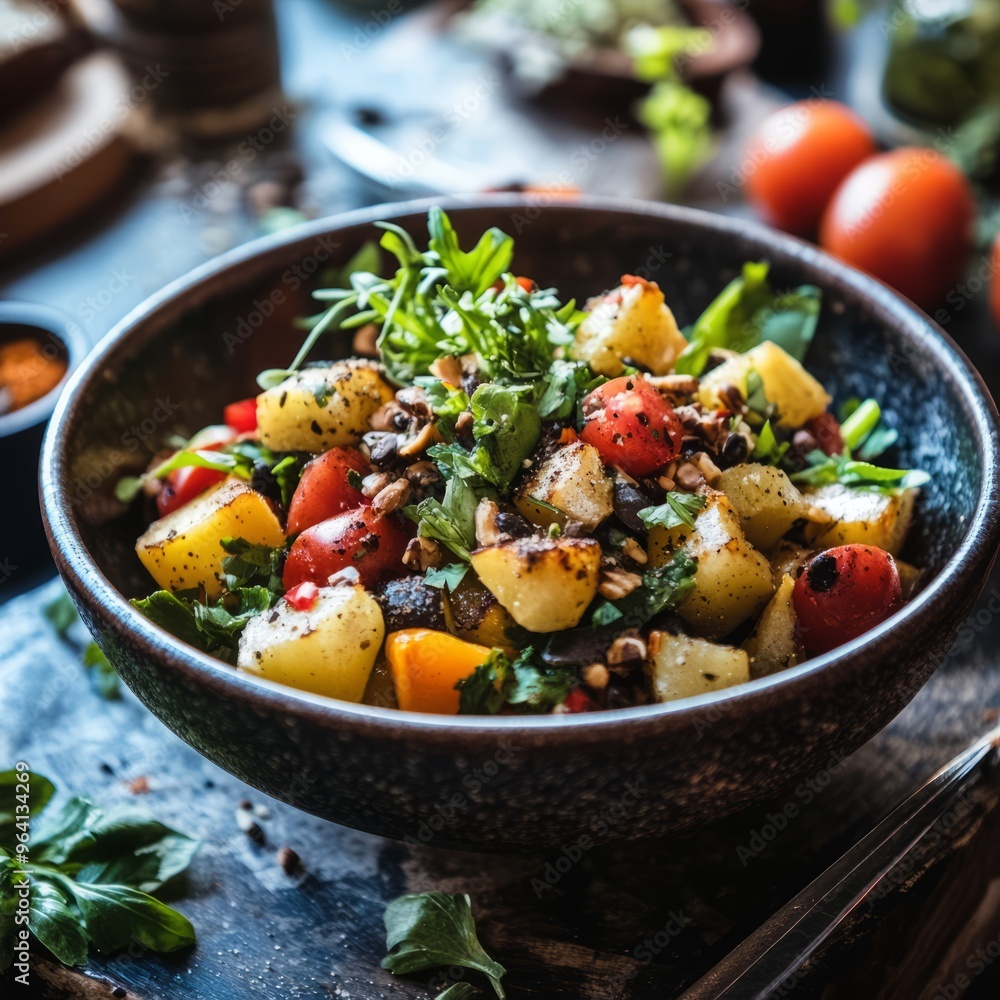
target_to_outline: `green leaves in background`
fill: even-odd
[[[84,965],[90,942],[105,954],[114,952],[135,941],[155,951],[173,951],[195,943],[195,931],[186,917],[149,894],[188,867],[199,846],[198,842],[139,811],[129,809],[106,813],[83,798],[73,797],[54,812],[49,804],[56,788],[42,775],[12,771],[0,772],[0,912],[12,914],[20,898],[19,888],[27,881],[29,888],[29,932],[63,964]],[[0,973],[13,961],[13,936],[0,935]],[[26,861],[16,847],[31,845]],[[28,784],[27,799],[17,790]],[[28,812],[18,812],[18,805],[28,805]]]

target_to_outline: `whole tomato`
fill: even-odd
[[[832,548],[811,558],[796,581],[793,592],[793,606],[796,614],[798,639],[810,653],[817,654],[828,651],[859,636],[882,622],[902,606],[900,577],[893,557],[883,549],[859,543]]]
[[[156,499],[157,511],[161,518],[183,506],[210,488],[219,484],[227,477],[225,473],[198,466],[185,466],[170,472],[166,477]],[[209,451],[219,450],[236,439],[236,433],[230,426],[212,425],[198,432],[187,445],[188,450]]]
[[[287,531],[289,535],[297,534],[314,525],[344,511],[367,505],[369,501],[356,485],[352,485],[352,472],[361,477],[368,470],[365,461],[359,452],[352,448],[334,448],[312,460],[305,466],[288,508]]]
[[[404,569],[401,560],[410,537],[395,515],[380,517],[369,507],[362,507],[329,518],[304,530],[294,542],[287,556],[283,573],[283,584],[286,591],[306,581],[323,587],[331,575],[351,566],[356,568],[364,585],[370,588],[386,579],[400,575]]]
[[[820,244],[833,255],[877,277],[924,308],[931,309],[961,279],[971,248],[976,207],[969,185],[960,170],[941,154],[927,148],[902,148],[870,158],[850,174],[838,188],[826,210],[820,228]]]
[[[841,181],[860,163],[875,152],[875,143],[865,123],[843,104],[827,100],[807,100],[778,110],[765,119],[753,134],[745,149],[746,191],[748,199],[767,222],[787,231],[802,235],[815,232],[827,203]]]
[[[683,436],[681,425],[672,407],[649,382],[637,376],[622,376],[610,380],[592,391],[584,398],[582,406],[585,422],[580,434],[581,440],[597,448],[605,463],[618,466],[631,476],[647,476],[670,462],[679,454]]]

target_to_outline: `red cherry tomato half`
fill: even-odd
[[[300,480],[290,501],[287,520],[287,531],[289,535],[297,534],[318,523],[345,511],[368,505],[370,501],[351,481],[351,472],[361,476],[366,473],[367,467],[364,459],[359,452],[351,448],[335,448],[310,461],[303,470]]]
[[[156,499],[158,514],[162,517],[176,510],[226,478],[224,473],[196,466],[188,466],[175,470],[168,474]],[[216,451],[236,440],[236,433],[231,427],[219,425],[211,425],[198,432],[190,441],[187,446],[189,450],[208,451]]]
[[[319,593],[318,585],[310,581],[305,581],[285,593],[285,599],[291,606],[300,611],[309,611],[315,606]]]
[[[611,380],[589,393],[582,403],[585,422],[579,438],[597,448],[605,462],[617,466],[633,477],[648,475],[670,462],[679,454],[683,435],[680,423],[673,409],[651,384],[636,376],[624,376]]]
[[[933,307],[961,280],[972,245],[972,230],[977,208],[968,183],[959,169],[944,156],[928,148],[902,148],[868,159],[847,176],[834,195],[824,214],[820,231],[820,245],[835,256],[875,276],[926,309]]]
[[[400,563],[410,537],[399,521],[392,515],[379,518],[370,507],[362,507],[319,522],[301,533],[292,545],[285,562],[283,584],[287,592],[307,580],[323,587],[331,575],[351,566],[356,568],[364,585],[370,588],[382,581],[401,574],[405,568]]]
[[[830,549],[810,559],[796,582],[793,592],[793,604],[797,619],[798,638],[810,653],[817,654],[828,651],[861,635],[889,617],[902,606],[900,577],[893,557],[883,549],[860,544],[851,544]]]
[[[838,456],[843,454],[844,444],[840,430],[840,424],[835,415],[829,412],[825,412],[819,416],[812,419],[806,425],[806,429],[813,435],[822,451],[829,456]]]
[[[227,405],[223,410],[224,423],[238,433],[247,433],[257,430],[257,407],[256,398],[252,397]]]
[[[162,517],[180,508],[226,478],[225,473],[201,467],[190,466],[177,469],[169,474],[156,498],[158,514]]]
[[[829,200],[840,183],[857,165],[875,152],[875,143],[865,123],[845,106],[833,101],[808,99],[778,110],[765,119],[751,137],[745,152],[747,196],[762,217],[771,224],[793,233],[808,235],[814,232]]]
[[[562,705],[562,710],[569,714],[574,714],[591,711],[597,707],[592,699],[581,688],[575,688],[568,693]]]

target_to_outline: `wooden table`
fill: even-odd
[[[509,997],[657,998],[675,996],[904,798],[920,781],[998,719],[1000,575],[992,581],[946,662],[906,712],[850,760],[837,760],[779,799],[692,834],[661,842],[593,849],[550,888],[538,888],[560,852],[521,856],[474,855],[410,848],[313,819],[247,788],[185,746],[129,696],[109,702],[93,692],[76,653],[54,638],[40,611],[59,583],[29,590],[48,570],[24,568],[0,587],[4,661],[0,671],[0,762],[23,760],[55,780],[63,794],[83,794],[106,806],[123,802],[146,805],[161,819],[203,839],[205,845],[174,900],[198,928],[198,946],[177,956],[95,957],[81,973],[36,960],[34,986],[41,996],[174,998],[427,997],[429,976],[397,981],[382,970],[384,904],[402,892],[432,888],[470,892],[484,945],[506,967]],[[202,260],[255,234],[258,225],[245,197],[252,182],[304,170],[307,202],[324,214],[371,201],[374,196],[321,148],[313,127],[336,106],[378,105],[417,129],[484,81],[488,94],[448,138],[448,152],[501,162],[512,172],[534,166],[540,179],[555,174],[589,133],[509,104],[478,60],[429,38],[416,41],[391,23],[349,60],[344,54],[370,22],[313,0],[279,4],[293,128],[239,170],[221,178],[232,149],[193,159],[175,154],[158,159],[125,191],[115,212],[0,274],[0,294],[49,302],[74,316],[93,341],[147,295]],[[834,969],[798,983],[787,996],[852,996],[912,996],[879,986],[893,960],[940,958],[950,942],[968,940],[971,915],[993,876],[986,862],[964,874],[949,845],[926,862],[937,886],[958,885],[968,905],[943,904],[929,889],[916,918],[912,916],[920,891],[894,895],[862,939]],[[625,133],[578,178],[587,190],[651,195],[649,151],[640,137]],[[1000,339],[991,328],[981,293],[968,299],[945,323],[986,373],[996,373]],[[997,966],[991,964],[959,993],[964,997],[997,996]],[[256,806],[264,843],[246,837],[234,813],[244,798]],[[996,845],[996,825],[979,821],[962,843]],[[998,934],[996,905],[982,904],[975,934]],[[284,845],[302,857],[301,872],[286,875],[275,858]]]

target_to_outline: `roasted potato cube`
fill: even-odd
[[[762,381],[765,398],[777,407],[778,421],[782,426],[798,428],[825,411],[831,400],[824,387],[795,359],[773,342],[765,341],[745,354],[729,359],[701,379],[700,399],[707,408],[719,407],[718,389],[727,384],[735,385],[745,395],[747,391],[747,378],[750,370],[756,370]]]
[[[204,586],[208,598],[218,597],[223,590],[219,577],[226,554],[220,543],[225,537],[241,538],[250,543],[275,547],[285,544],[285,536],[279,520],[265,498],[239,479],[230,478],[159,520],[153,522],[136,543],[136,551],[143,564],[161,588],[177,591]]]
[[[693,696],[747,682],[750,678],[748,654],[743,650],[713,643],[704,639],[681,636],[655,630],[649,636],[647,665],[655,697],[662,702]]]
[[[533,469],[515,496],[514,504],[521,513],[535,524],[546,526],[560,520],[559,515],[534,501],[541,500],[581,523],[591,531],[613,513],[613,482],[605,473],[603,462],[597,449],[592,445],[577,441],[561,448]]]
[[[558,631],[576,626],[597,592],[601,557],[600,544],[592,539],[560,538],[556,539],[526,538],[501,543],[474,551],[471,558],[473,568],[483,583],[520,626],[528,630],[538,632]]]
[[[829,523],[829,516],[806,501],[784,472],[774,467],[752,463],[738,465],[724,471],[714,485],[726,495],[739,518],[747,539],[758,549],[769,549],[785,535],[799,518]]]
[[[297,372],[278,385],[257,396],[257,418],[262,443],[277,451],[301,451],[317,453],[336,447],[356,444],[368,429],[371,416],[395,394],[374,363],[359,361],[344,361],[325,367],[310,367]]]
[[[663,293],[655,283],[640,280],[635,283],[621,286],[602,298],[579,326],[571,351],[572,357],[587,362],[596,373],[612,377],[620,374],[624,369],[623,358],[630,358],[656,375],[668,374],[677,357],[686,346],[686,341],[679,329],[672,313],[665,303]]]
[[[786,574],[764,611],[753,634],[743,645],[750,658],[750,671],[753,678],[765,676],[795,665],[802,657],[802,652],[796,640],[796,618],[792,601],[794,578]]]
[[[359,585],[321,588],[312,609],[300,611],[282,598],[272,611],[250,620],[240,639],[237,663],[238,669],[285,685],[346,701],[359,702],[363,695],[385,634],[382,612],[377,601]]]
[[[700,634],[712,639],[720,638],[760,610],[774,590],[769,562],[746,539],[737,516],[724,494],[713,494],[707,498],[707,505],[697,514],[694,530],[684,526],[668,529],[656,526],[650,529],[648,551],[650,565],[655,567],[667,562],[675,550],[680,549],[698,561],[693,590],[677,608],[677,613]]]
[[[827,514],[833,523],[828,525],[817,524],[808,526],[806,536],[810,544],[819,550],[842,545],[860,543],[884,549],[894,556],[900,552],[905,542],[912,520],[915,501],[919,491],[915,489],[904,490],[897,494],[884,494],[860,488],[853,488],[834,484],[804,491],[803,495],[806,500]]]

